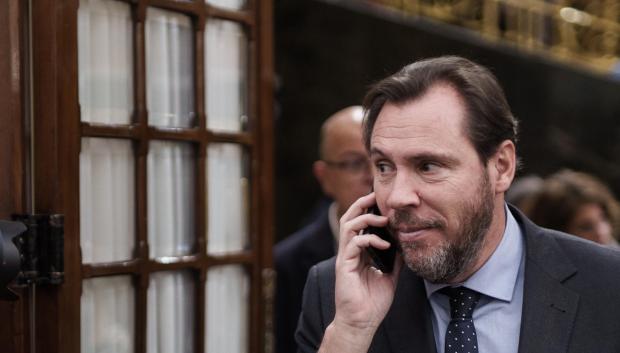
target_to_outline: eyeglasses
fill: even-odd
[[[332,161],[324,160],[325,163],[330,167],[338,169],[344,171],[352,173],[358,174],[369,171],[369,162],[367,158],[356,158],[356,159],[337,161]]]

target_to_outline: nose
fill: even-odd
[[[603,244],[607,244],[608,241],[613,238],[612,233],[612,228],[610,222],[606,220],[602,220],[598,222],[597,222],[595,227],[595,231],[594,231],[596,239],[597,242]]]
[[[398,171],[393,180],[388,184],[389,192],[386,201],[387,207],[391,209],[398,209],[406,207],[418,207],[421,202],[420,194],[421,188],[421,182],[417,180],[414,176],[406,173],[398,173]]]

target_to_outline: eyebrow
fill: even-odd
[[[459,163],[458,159],[448,154],[443,153],[431,152],[422,152],[405,158],[410,163],[414,163],[422,161],[437,161],[449,165],[458,165]],[[387,154],[374,146],[370,151],[370,157],[379,157],[389,158]]]

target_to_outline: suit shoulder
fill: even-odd
[[[330,274],[333,276],[335,273],[335,263],[336,259],[335,257],[321,262],[316,265],[318,271],[325,274]]]
[[[327,220],[317,219],[316,221],[305,226],[281,241],[276,244],[274,248],[274,257],[282,257],[287,255],[291,255],[295,256],[300,250],[305,248],[310,244],[316,241],[324,240],[323,238],[331,239],[332,235]]]
[[[587,261],[600,262],[603,264],[607,264],[611,263],[620,264],[620,250],[598,244],[591,241],[580,238],[576,236],[556,231],[548,230],[560,245],[566,252],[582,258]]]
[[[553,262],[569,263],[581,272],[587,272],[598,271],[603,272],[607,275],[620,276],[620,250],[609,248],[581,238],[560,231],[544,228],[535,224],[514,207],[509,206],[511,211],[525,234],[528,260],[538,262],[541,267],[553,266]],[[616,280],[613,281],[620,283]]]
[[[334,257],[320,262],[315,265],[309,270],[306,285],[306,289],[311,288],[313,293],[319,297],[322,304],[325,316],[333,318],[333,313],[335,309],[335,266],[336,258]]]
[[[594,275],[595,277],[603,280],[614,279],[613,282],[620,284],[617,278],[620,278],[620,250],[607,247],[572,235],[552,230],[544,229],[545,234],[553,238],[571,261],[579,270]]]
[[[326,288],[332,288],[332,292],[335,285],[335,264],[336,258],[332,256],[332,258],[322,261],[313,266],[310,270],[308,274],[308,282],[312,281],[321,287]]]

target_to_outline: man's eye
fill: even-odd
[[[422,162],[420,166],[420,170],[425,173],[432,172],[436,171],[439,167],[439,165],[435,163],[431,162]]]
[[[586,233],[587,232],[591,232],[595,230],[595,225],[591,223],[586,223],[582,224],[578,224],[576,227],[577,231]]]
[[[388,173],[391,169],[391,167],[386,163],[377,163],[376,165],[376,169],[381,173]]]

